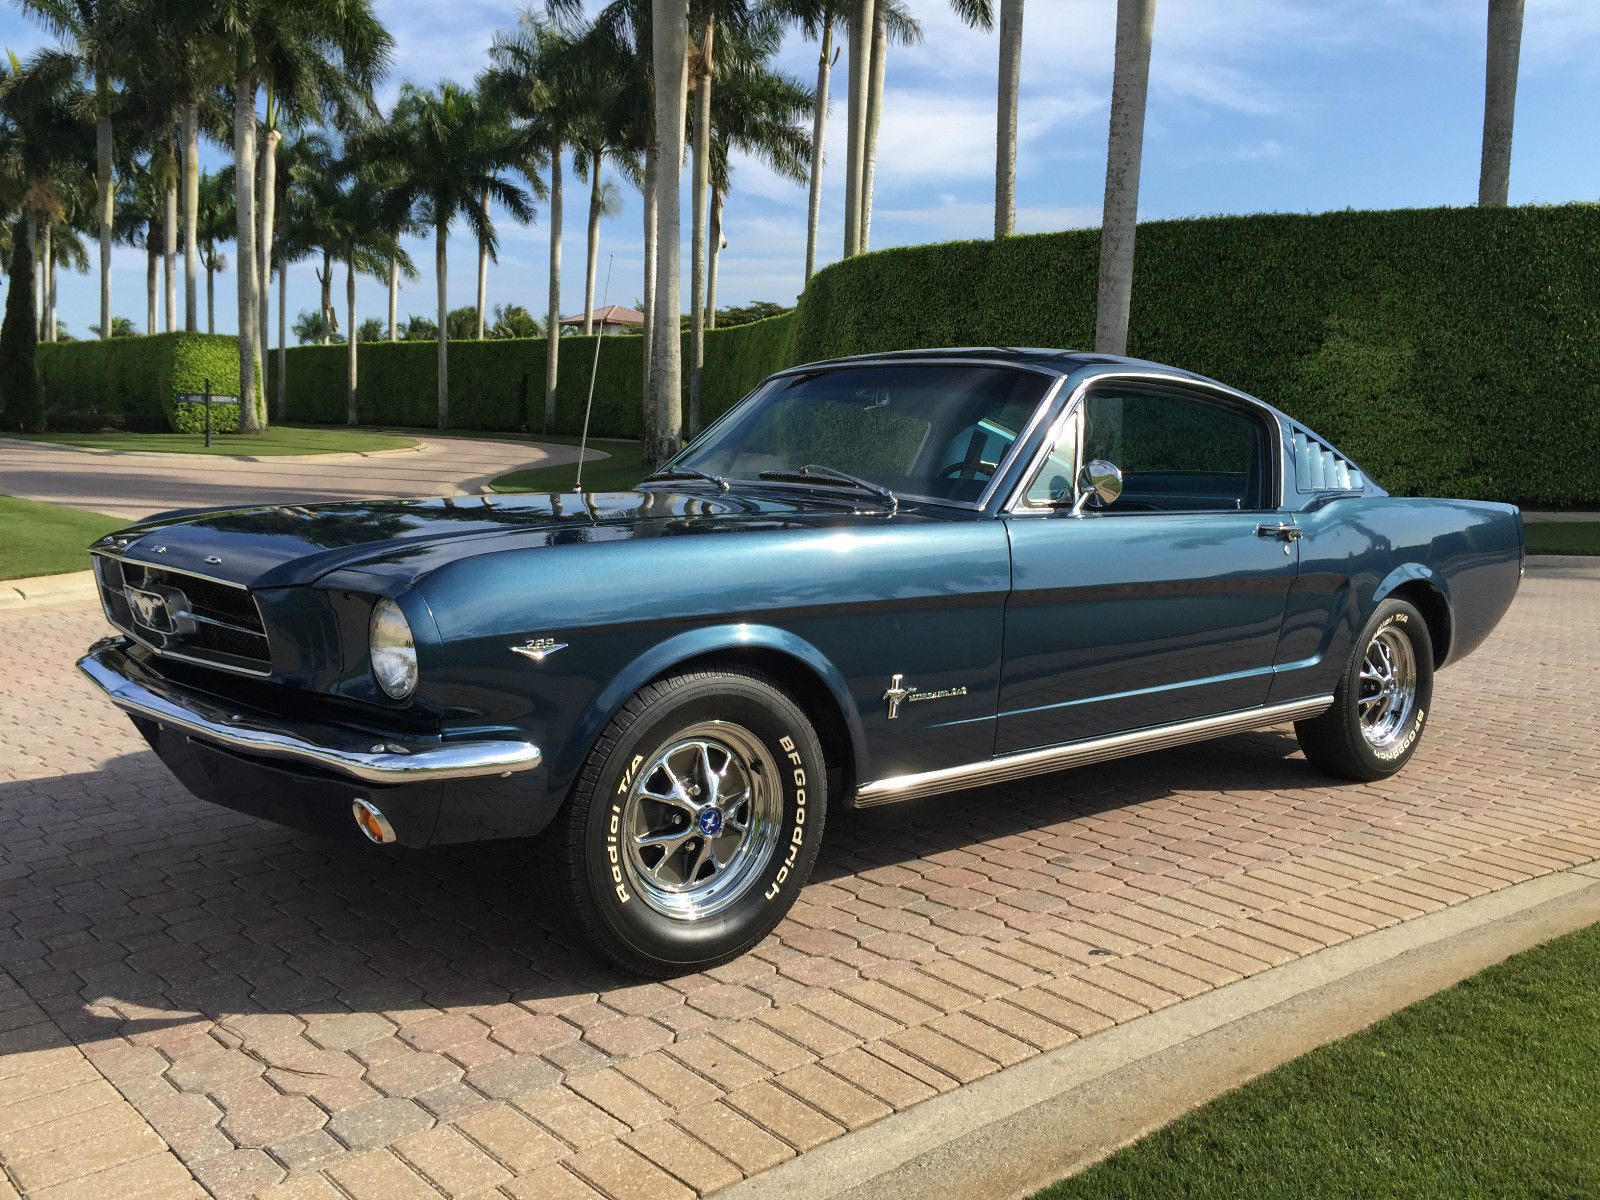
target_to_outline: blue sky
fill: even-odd
[[[1483,85],[1485,0],[1158,0],[1140,206],[1141,217],[1466,204],[1476,199]],[[986,236],[992,231],[996,37],[965,29],[941,0],[906,0],[926,31],[920,47],[891,47],[872,230],[874,247]],[[1018,192],[1019,232],[1095,226],[1102,193],[1115,0],[1030,0],[1025,19]],[[1511,187],[1512,203],[1600,200],[1600,4],[1592,0],[1527,0]],[[726,212],[719,301],[792,300],[802,285],[806,191],[745,160],[736,162]],[[375,0],[397,43],[396,61],[381,98],[391,100],[401,81],[472,80],[495,30],[514,23],[520,6],[494,0]],[[529,227],[502,222],[500,263],[490,269],[489,304],[518,303],[542,314],[547,279],[547,212]],[[622,212],[602,224],[600,276],[615,255],[610,300],[633,305],[640,296],[641,214],[638,193],[622,184]],[[584,194],[569,178],[562,300],[569,313],[583,304]],[[833,123],[827,144],[821,260],[833,261],[841,241],[842,139]],[[114,259],[114,312],[145,323],[144,256],[121,248]],[[60,312],[70,332],[81,336],[98,317],[94,276],[61,275]],[[475,301],[475,247],[460,235],[452,239],[448,282],[451,307]],[[433,313],[432,245],[411,248],[422,275],[401,291],[400,312]],[[24,54],[46,40],[35,25],[9,7],[0,11],[0,45]],[[816,75],[816,46],[791,35],[779,65],[810,84]],[[318,303],[308,262],[289,271],[290,315]],[[381,317],[387,304],[382,283],[358,281],[358,313]],[[219,277],[218,330],[234,330],[233,278]]]

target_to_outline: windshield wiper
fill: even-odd
[[[896,493],[890,488],[830,467],[818,464],[807,464],[793,470],[763,471],[757,478],[764,480],[812,482],[823,480],[845,484],[872,493],[884,501],[892,514],[897,511],[899,499]]]
[[[717,487],[719,494],[729,492],[729,483],[724,477],[694,468],[680,467],[669,467],[653,473],[641,482],[695,479],[711,482]]]

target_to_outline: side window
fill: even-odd
[[[1265,432],[1260,421],[1228,406],[1175,391],[1121,387],[1091,392],[1085,401],[1085,460],[1106,459],[1120,467],[1124,480],[1122,496],[1107,512],[1118,513],[1161,511],[1174,512],[1254,510],[1266,507],[1270,475]]]
[[[1068,422],[1058,441],[1034,478],[1025,496],[1025,504],[1030,507],[1050,507],[1065,503],[1070,504],[1074,496],[1075,460],[1078,421],[1074,420]]]

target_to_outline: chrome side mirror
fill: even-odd
[[[1096,459],[1084,464],[1079,474],[1078,485],[1079,496],[1072,509],[1072,516],[1080,515],[1086,503],[1092,498],[1096,499],[1102,508],[1109,506],[1119,498],[1123,489],[1123,474],[1115,464],[1103,459]]]

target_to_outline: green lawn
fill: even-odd
[[[1391,1200],[1570,1200],[1600,1196],[1600,925],[1532,949],[1348,1038],[1318,1049],[1198,1109],[1088,1170],[1039,1193],[1038,1200],[1128,1200],[1135,1197],[1231,1200],[1336,1200],[1381,1197]]]
[[[1600,555],[1600,522],[1572,522],[1528,521],[1525,525],[1527,553],[1534,554]]]
[[[53,433],[21,436],[37,441],[100,449],[198,454],[266,456],[319,454],[342,452],[364,452],[407,448],[417,444],[414,438],[358,428],[318,426],[273,425],[260,435],[214,434],[212,448],[206,449],[202,434],[108,432],[95,434]]]
[[[0,495],[0,580],[85,570],[91,565],[85,547],[106,533],[129,524],[129,520],[57,505],[30,501]]]
[[[610,457],[585,462],[582,481],[585,491],[614,491],[631,489],[645,476],[642,464],[642,443],[610,440],[598,441],[592,440],[588,443],[591,449],[604,451]],[[574,487],[576,463],[563,465],[531,468],[507,473],[492,481],[491,486],[496,492],[552,492],[569,491]],[[577,446],[579,439],[569,436],[541,435],[535,440]]]

